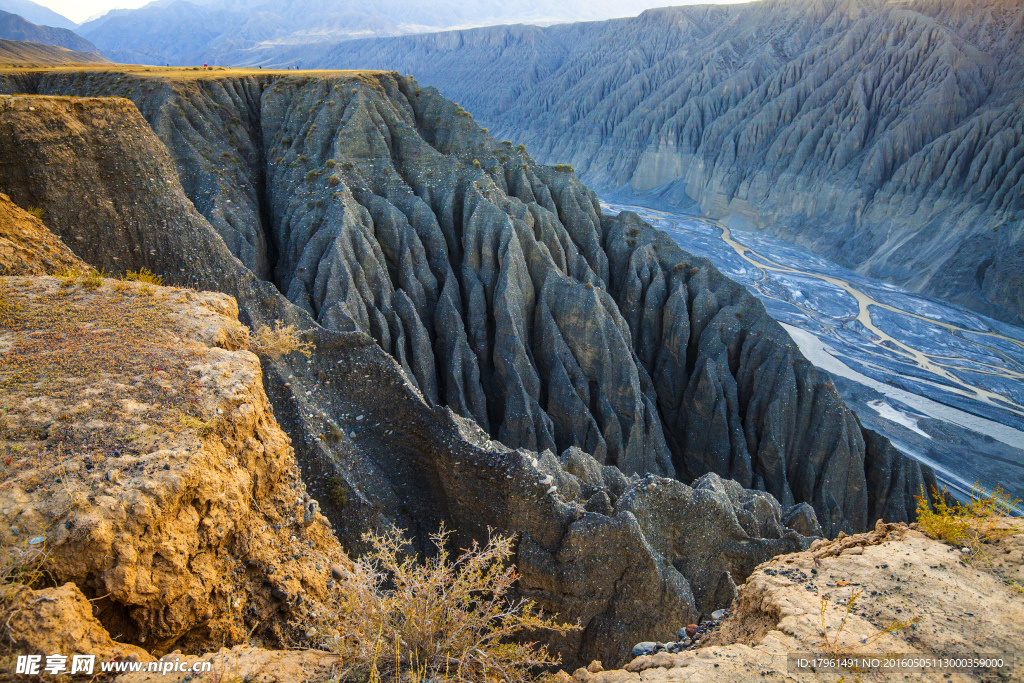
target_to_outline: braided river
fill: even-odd
[[[748,288],[789,333],[807,359],[831,376],[843,397],[867,427],[886,435],[900,450],[932,466],[943,485],[960,498],[977,486],[990,490],[999,485],[1014,497],[1024,498],[1024,329],[879,281],[829,261],[812,252],[758,231],[741,229],[732,221],[721,222],[701,216],[609,202],[602,205],[611,214],[628,209],[671,236],[685,251],[708,259],[724,273]]]

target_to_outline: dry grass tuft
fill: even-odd
[[[1006,520],[1018,513],[1020,499],[1012,498],[999,486],[989,493],[976,481],[970,502],[965,505],[955,501],[951,505],[946,502],[949,498],[945,487],[942,492],[933,488],[933,510],[922,487],[921,496],[917,496],[918,529],[932,538],[969,550],[971,560],[993,569],[993,559],[987,549],[988,544],[1015,533],[1013,525],[1006,524]],[[1017,581],[999,576],[1014,591],[1024,594],[1024,587]]]
[[[918,500],[917,513],[919,529],[933,538],[955,545],[970,547],[979,556],[984,552],[982,544],[1013,533],[999,523],[1002,519],[1013,515],[1020,500],[1010,498],[1000,486],[989,493],[976,482],[970,503],[964,505],[954,501],[951,506],[946,502],[949,497],[945,488],[940,492],[933,488],[934,510],[930,507],[923,486]]]
[[[919,621],[921,617],[915,617],[906,621],[894,621],[880,629],[871,636],[860,640],[860,642],[852,646],[839,644],[850,615],[853,611],[858,600],[864,592],[862,589],[853,589],[845,605],[845,611],[841,621],[834,634],[830,637],[826,623],[826,615],[828,610],[829,602],[827,597],[822,597],[820,610],[821,632],[824,640],[820,647],[832,657],[839,658],[854,654],[859,650],[869,647],[886,635],[907,629]]]
[[[315,345],[311,342],[302,340],[302,332],[298,330],[291,324],[285,325],[278,319],[273,328],[261,325],[249,339],[249,349],[258,355],[264,356],[275,359],[294,352],[300,353],[307,357],[311,356]]]
[[[122,279],[131,282],[139,282],[154,285],[163,285],[163,277],[153,273],[147,268],[143,267],[137,271],[128,271],[123,274]]]
[[[475,683],[491,680],[518,683],[535,680],[531,668],[557,665],[544,646],[524,640],[531,633],[544,629],[563,634],[578,628],[538,616],[532,601],[510,601],[506,595],[518,576],[508,562],[512,554],[512,539],[493,534],[486,546],[473,545],[454,558],[447,549],[450,533],[443,527],[432,538],[437,554],[422,563],[404,553],[409,541],[399,533],[365,536],[374,550],[356,563],[354,572],[343,579],[339,588],[338,622],[331,625],[343,634],[326,644],[343,656],[352,676],[371,680],[446,681],[450,683]]]

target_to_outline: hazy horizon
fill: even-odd
[[[154,0],[35,0],[36,3],[54,11],[79,24],[103,15],[112,10],[119,9],[136,9],[151,3]],[[619,5],[622,9],[620,13],[610,12],[606,18],[635,15],[639,11],[635,8],[640,5],[646,8],[691,4],[734,4],[751,0],[691,0],[687,1],[671,0],[620,0]],[[204,4],[204,0],[186,0],[200,4]],[[553,1],[552,5],[560,4]]]

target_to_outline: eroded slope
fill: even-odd
[[[595,196],[566,171],[536,165],[524,151],[493,140],[464,111],[413,81],[388,75],[303,78],[227,78],[177,82],[159,78],[83,72],[27,75],[11,86],[50,92],[132,96],[172,152],[186,192],[245,265],[274,279],[281,291],[328,329],[366,333],[397,360],[430,404],[448,405],[509,446],[558,452],[575,445],[630,474],[650,472],[689,481],[709,471],[773,493],[785,506],[809,501],[828,532],[864,529],[874,518],[907,519],[923,480],[918,468],[880,446],[869,453],[861,427],[840,400],[829,380],[804,361],[786,334],[745,291],[632,216],[603,217]],[[887,484],[869,499],[865,472]]]
[[[90,264],[117,272],[144,266],[178,281],[234,294],[243,320],[254,327],[278,319],[296,324],[317,348],[312,358],[265,359],[265,383],[278,418],[293,437],[303,477],[348,548],[358,551],[364,530],[398,525],[422,541],[444,519],[463,542],[486,535],[488,526],[522,535],[518,564],[524,593],[586,627],[576,638],[555,644],[569,662],[618,659],[639,639],[671,636],[686,620],[729,603],[736,585],[761,560],[802,547],[817,529],[812,503],[825,529],[862,528],[873,514],[904,519],[929,474],[879,440],[870,451],[856,419],[757,302],[703,261],[693,260],[632,216],[602,217],[593,196],[565,171],[537,166],[522,152],[494,142],[453,104],[390,74],[217,77],[176,81],[144,76],[60,73],[21,76],[20,86],[135,95],[167,142],[165,148],[129,100],[17,97],[0,100],[0,185],[22,203],[43,208],[54,229]],[[472,396],[481,396],[483,431],[442,404],[475,418]],[[715,472],[764,487],[780,499],[721,480]],[[242,235],[265,238],[264,261],[252,242]],[[668,476],[688,480],[709,473],[690,487]],[[257,277],[262,268],[281,289]]]
[[[508,27],[291,49],[276,59],[319,66],[358,66],[408,71],[465,105],[501,135],[526,144],[542,162],[574,164],[586,181],[605,193],[625,187],[671,203],[697,201],[703,211],[717,218],[732,213],[862,272],[1020,324],[1024,310],[1024,231],[1024,92],[1021,88],[1024,6],[1014,0],[962,1],[807,0],[802,2],[766,1],[733,6],[711,5],[650,10],[634,19],[540,28]]]

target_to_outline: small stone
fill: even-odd
[[[637,657],[647,655],[651,655],[655,653],[657,647],[657,643],[650,641],[645,641],[635,645],[632,650],[632,656]]]
[[[715,611],[711,613],[711,618],[716,621],[720,621],[724,618],[725,614],[725,609],[720,609]]]
[[[117,480],[119,475],[118,470],[112,470],[107,471],[105,477],[106,481],[113,483]]]
[[[359,415],[356,417],[356,421],[361,421],[364,419],[364,415]]]
[[[45,539],[43,536],[37,536],[29,539],[29,545],[38,545],[43,543]]]
[[[333,578],[338,581],[343,580],[347,576],[347,572],[342,565],[336,563],[330,564],[330,570]]]
[[[604,669],[601,661],[597,660],[593,660],[587,667],[587,671],[590,673],[599,673],[604,671]]]
[[[684,629],[686,636],[692,639],[696,634],[698,630],[698,626],[695,624],[689,624]]]
[[[316,500],[310,500],[305,506],[305,510],[303,518],[303,525],[308,526],[314,522],[320,506]]]

